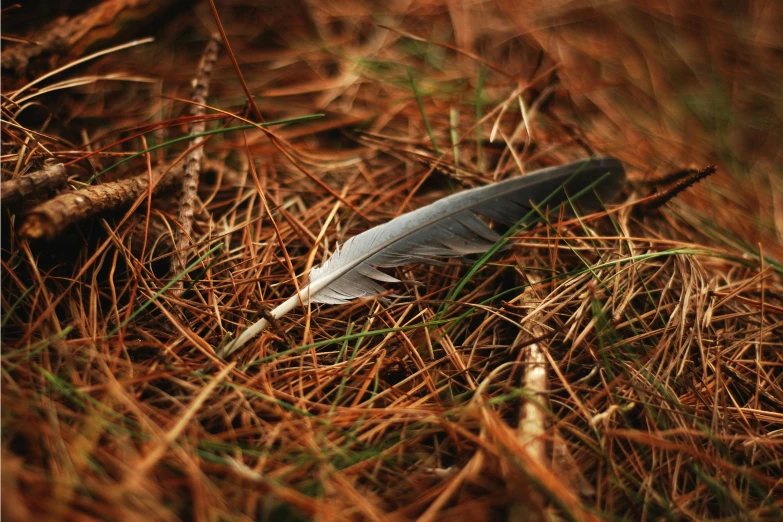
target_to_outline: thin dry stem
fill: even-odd
[[[191,139],[189,151],[185,158],[178,212],[178,222],[180,227],[176,229],[174,242],[176,253],[171,258],[170,272],[175,276],[186,266],[193,228],[194,209],[197,199],[201,162],[204,155],[203,145],[204,137]],[[214,37],[208,41],[200,62],[191,98],[193,103],[190,107],[191,115],[195,117],[189,128],[189,135],[195,135],[203,133],[206,127],[206,122],[203,118],[206,111],[205,106],[209,90],[209,85],[212,73],[220,47],[220,41]],[[173,289],[175,295],[179,295],[183,287],[180,281]]]

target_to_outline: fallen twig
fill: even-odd
[[[59,163],[15,178],[4,182],[0,186],[0,203],[3,205],[12,205],[21,201],[26,198],[40,194],[58,187],[65,183],[68,178],[68,172],[63,163]]]
[[[677,184],[663,192],[659,192],[652,197],[648,199],[640,206],[640,210],[652,210],[662,206],[687,189],[698,182],[715,173],[717,169],[716,165],[711,165],[701,170],[695,171],[680,171],[674,174],[676,176],[681,176],[683,172],[689,174],[685,178],[680,180]],[[669,179],[671,176],[667,176]]]
[[[36,31],[27,38],[30,41],[4,47],[0,60],[3,69],[13,69],[18,73],[24,71],[30,62],[39,56],[47,54],[68,54],[78,56],[97,41],[112,37],[116,34],[118,25],[127,26],[129,21],[142,20],[172,5],[174,1],[128,0],[107,0],[99,3],[83,13],[72,17],[63,16],[53,20]]]
[[[96,214],[128,205],[148,191],[150,177],[147,172],[130,178],[85,188],[60,195],[34,207],[25,214],[18,230],[19,236],[29,239],[53,239],[69,226]],[[153,193],[172,187],[178,181],[178,177],[171,172],[161,177],[154,178]]]
[[[178,213],[179,228],[175,230],[175,246],[177,254],[171,257],[170,273],[174,274],[179,273],[186,263],[185,251],[189,245],[193,224],[194,206],[197,194],[201,162],[203,155],[203,138],[195,138],[190,141],[190,151],[185,158],[184,173]],[[207,44],[198,67],[198,73],[194,83],[194,89],[191,98],[194,103],[190,107],[191,114],[196,117],[205,115],[206,100],[209,90],[209,83],[213,68],[217,59],[220,43],[219,37],[213,37]],[[205,132],[205,120],[197,117],[189,127],[189,135],[197,135]],[[179,283],[174,289],[175,293],[181,292],[183,284]]]

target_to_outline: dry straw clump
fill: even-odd
[[[211,9],[170,7],[154,43],[95,42],[113,52],[61,69],[95,51],[85,42],[36,54],[3,48],[3,86],[3,182],[62,163],[70,176],[2,208],[2,514],[10,519],[115,520],[427,520],[778,519],[782,516],[781,447],[783,432],[783,258],[779,179],[781,87],[778,10],[761,1],[738,7],[678,7],[662,2],[407,3],[378,6],[351,0],[333,5],[294,1],[282,6],[227,1],[216,6],[228,44],[213,67],[204,117],[185,108],[201,54],[216,26]],[[601,213],[574,219],[542,208],[535,224],[515,233],[512,246],[492,256],[398,270],[387,300],[297,309],[226,361],[217,352],[238,331],[297,290],[307,272],[350,236],[441,196],[592,154],[616,155],[627,165],[631,181],[623,198]],[[193,143],[186,130],[199,118],[206,123],[200,179],[184,269],[170,274],[179,201],[171,195]],[[41,240],[25,234],[25,222],[54,196],[74,199],[80,190],[112,193],[114,180],[141,187]],[[112,34],[132,16],[155,26],[149,6],[127,11],[106,0],[100,35]],[[676,183],[713,163],[718,172],[685,190]],[[246,91],[269,126],[263,132]]]

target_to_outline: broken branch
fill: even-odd
[[[149,173],[145,173],[130,178],[95,186],[91,186],[75,191],[59,195],[52,199],[36,206],[26,213],[18,230],[19,236],[29,239],[53,239],[69,226],[94,215],[128,205],[146,193],[149,188]],[[172,187],[179,178],[172,172],[157,178],[153,185],[153,193]]]
[[[65,183],[68,178],[68,173],[63,163],[59,163],[15,178],[4,182],[0,186],[0,204],[5,205],[13,205],[27,198],[40,194],[58,187]]]

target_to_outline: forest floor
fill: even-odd
[[[108,0],[8,7],[2,11],[2,513],[4,520],[662,520],[780,520],[783,515],[783,9],[775,2],[562,1],[420,2],[215,1]],[[386,270],[401,282],[384,284],[386,299],[299,307],[229,356],[220,348],[306,283],[307,274],[350,237],[449,194],[590,156],[618,157],[628,170],[627,188],[603,212],[573,218],[544,209],[497,254]]]

